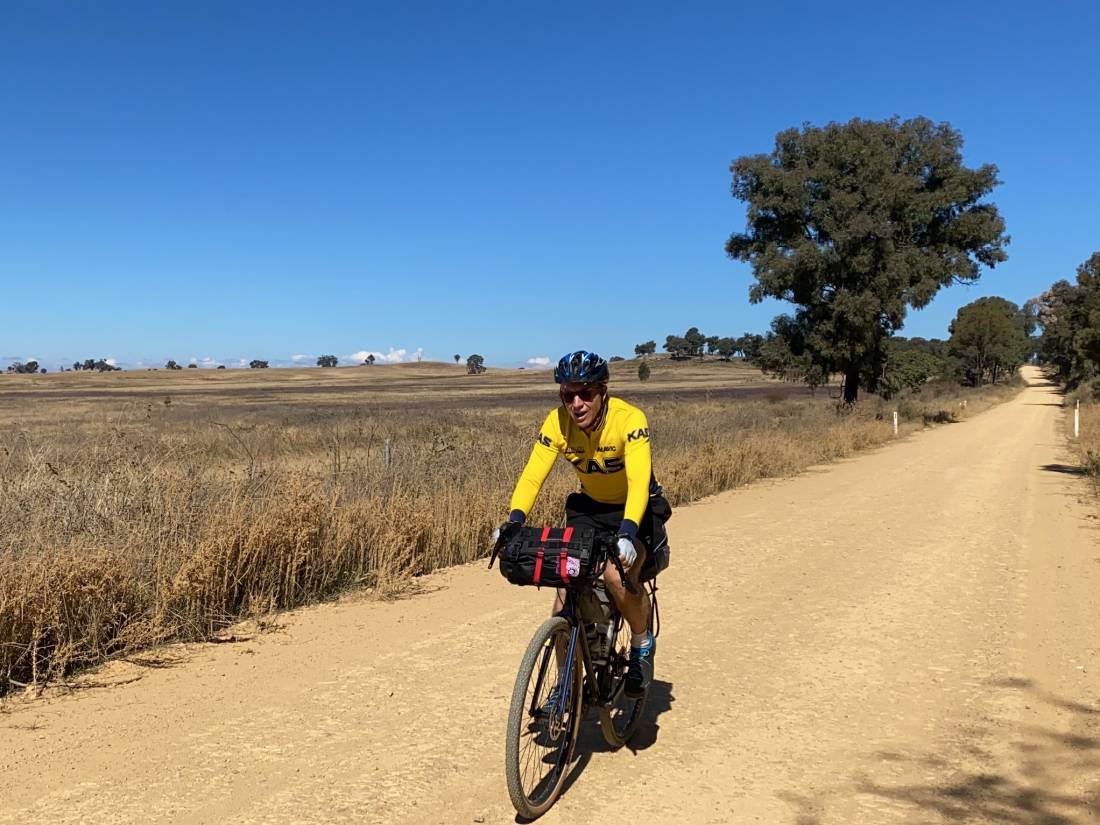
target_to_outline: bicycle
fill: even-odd
[[[638,731],[647,699],[626,697],[624,689],[630,650],[630,628],[604,589],[601,575],[608,561],[613,562],[629,592],[639,592],[628,578],[618,557],[613,532],[596,536],[592,575],[567,584],[563,611],[543,622],[527,645],[513,688],[506,731],[505,763],[508,791],[518,814],[533,820],[549,809],[558,798],[567,776],[581,724],[591,707],[599,708],[599,727],[606,742],[613,750],[621,747]],[[655,584],[650,580],[650,623],[653,627],[657,617]]]

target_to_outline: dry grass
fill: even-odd
[[[469,379],[445,364],[402,370],[274,371],[97,376],[6,378],[0,422],[0,694],[15,686],[44,684],[86,665],[167,640],[206,638],[235,620],[322,599],[350,587],[365,586],[384,596],[400,591],[414,575],[484,555],[490,530],[501,518],[535,431],[553,397],[544,375],[494,373]],[[763,384],[745,369],[729,365],[660,365],[650,385],[623,379],[617,391],[629,399],[644,399],[654,435],[656,469],[674,505],[763,477],[786,475],[891,440],[890,406],[873,400],[839,416],[823,391],[816,400],[784,385]],[[953,395],[937,397],[930,388],[929,397],[900,404],[905,430],[975,412],[1010,392],[972,393],[965,411]],[[560,465],[547,484],[532,520],[555,521],[573,477]],[[392,465],[382,463],[386,440],[392,445]]]
[[[1066,413],[1064,417],[1065,433],[1073,451],[1078,457],[1081,470],[1100,488],[1100,400],[1096,399],[1095,385],[1090,384],[1065,399]],[[1080,435],[1075,441],[1073,435],[1074,407],[1080,400]]]

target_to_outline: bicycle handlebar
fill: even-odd
[[[597,534],[597,545],[602,548],[604,555],[604,562],[610,559],[614,565],[626,590],[631,594],[636,595],[641,592],[638,586],[629,578],[618,554],[616,545],[617,535],[614,531],[602,531]],[[488,567],[492,567],[499,553],[507,544],[506,538],[502,535],[495,541],[490,557]]]

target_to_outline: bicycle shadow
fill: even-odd
[[[650,688],[640,727],[634,737],[621,748],[635,754],[650,747],[656,743],[660,727],[658,720],[662,714],[670,711],[675,698],[672,692],[672,683],[655,679]],[[581,775],[595,753],[604,753],[614,751],[604,740],[598,724],[599,714],[598,709],[591,709],[583,721],[574,753],[572,766],[563,784],[561,795],[565,795]],[[517,814],[515,821],[521,823],[530,822]]]

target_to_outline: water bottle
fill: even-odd
[[[593,584],[592,590],[594,597],[592,622],[589,632],[589,644],[593,659],[593,663],[599,665],[605,664],[611,647],[613,626],[610,621],[612,611],[609,596],[601,580]]]
[[[605,656],[601,656],[601,639],[600,626],[595,623],[587,623],[584,628],[587,640],[588,647],[594,665],[604,664]]]
[[[595,664],[605,664],[612,646],[612,636],[614,629],[613,625],[609,624],[595,624],[597,640],[594,650],[593,659]]]

